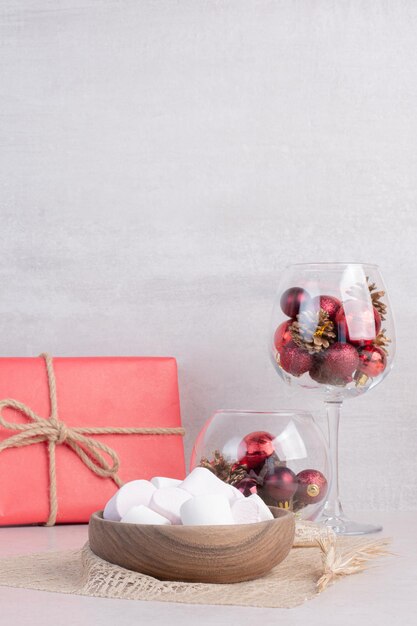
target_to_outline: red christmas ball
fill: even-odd
[[[292,341],[284,346],[280,354],[280,365],[285,371],[294,376],[299,376],[310,370],[314,364],[313,356],[298,346]]]
[[[257,493],[257,482],[254,478],[247,477],[242,479],[237,483],[233,486],[238,489],[246,497]]]
[[[296,498],[298,502],[306,505],[318,502],[324,499],[327,493],[328,485],[326,478],[320,471],[312,469],[307,469],[298,473],[296,478],[298,483],[296,494]]]
[[[312,300],[312,308],[314,312],[320,308],[326,311],[333,322],[341,305],[341,301],[333,296],[325,295],[317,296]]]
[[[373,341],[381,329],[381,318],[379,313],[373,306],[372,308],[360,301],[350,300],[338,309],[335,318],[335,322],[337,326],[339,341],[345,341],[359,346]]]
[[[274,344],[277,351],[280,353],[284,346],[292,340],[292,338],[290,330],[290,326],[292,322],[291,320],[288,320],[279,325],[275,332],[274,337]]]
[[[315,361],[314,365],[310,370],[310,376],[317,382],[324,384],[343,385],[350,381],[353,373],[356,370],[359,363],[359,356],[355,347],[349,344],[337,342],[324,351],[323,355]]]
[[[261,467],[267,458],[271,456],[275,451],[273,441],[276,438],[271,434],[264,431],[258,431],[247,434],[238,446],[238,460],[241,465],[246,465],[249,471],[252,469],[255,471]]]
[[[387,362],[387,357],[383,350],[375,346],[366,346],[359,351],[359,362],[358,369],[369,377],[373,378],[378,376],[385,370]]]
[[[264,480],[264,489],[266,493],[268,501],[273,501],[275,505],[288,507],[287,503],[291,500],[297,489],[297,480],[293,471],[286,467],[280,466],[282,467],[276,467],[273,472],[267,475]]]
[[[327,370],[342,378],[346,378],[352,375],[358,365],[359,359],[358,352],[353,345],[337,342],[332,345],[324,352],[322,364]]]
[[[301,307],[303,307],[310,301],[310,297],[307,291],[302,288],[298,287],[293,287],[286,290],[282,295],[280,301],[281,308],[285,315],[292,318],[295,318],[299,312]]]
[[[309,372],[310,377],[316,382],[320,384],[329,385],[340,386],[344,386],[353,380],[352,376],[347,377],[343,377],[337,376],[331,371],[327,369],[323,363],[317,360]]]

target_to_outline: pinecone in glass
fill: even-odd
[[[386,293],[383,291],[377,291],[376,283],[369,283],[369,277],[367,277],[369,291],[371,296],[373,306],[378,312],[380,315],[382,321],[386,319],[387,306],[381,299]]]
[[[386,329],[382,329],[378,334],[374,341],[373,340],[373,345],[383,350],[386,355],[388,355],[388,344],[391,343],[391,339],[390,339],[385,335],[386,331]]]
[[[382,320],[386,320],[387,306],[381,299],[385,296],[385,291],[378,291],[375,283],[369,283],[369,277],[366,277],[369,293],[370,297],[371,295],[372,304],[379,314]],[[368,293],[367,293],[364,285],[359,284],[355,284],[348,290],[348,294],[356,299],[361,300],[365,302],[368,300]]]
[[[297,315],[297,319],[290,325],[290,331],[293,341],[301,348],[305,349],[311,354],[317,353],[329,347],[336,339],[335,324],[330,320],[327,312],[320,308],[318,311],[306,309]]]
[[[214,450],[213,457],[210,461],[208,458],[202,457],[200,461],[200,466],[210,470],[220,479],[225,482],[233,485],[247,476],[247,470],[246,466],[235,463],[231,463],[226,460],[219,450]]]

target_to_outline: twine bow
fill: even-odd
[[[86,466],[99,477],[106,478],[111,478],[119,488],[123,483],[118,474],[120,461],[116,452],[109,446],[88,435],[114,434],[167,435],[185,435],[185,430],[180,427],[160,427],[156,428],[142,427],[137,428],[127,427],[70,427],[59,419],[57,402],[56,383],[52,357],[45,353],[41,355],[45,361],[49,389],[50,407],[51,412],[50,417],[46,419],[38,415],[24,403],[8,398],[0,401],[0,427],[18,432],[0,443],[0,452],[8,448],[16,448],[44,442],[48,443],[49,471],[49,515],[46,525],[51,527],[55,524],[58,510],[56,472],[56,445],[65,445],[70,447]],[[8,422],[3,418],[3,408],[10,408],[19,412],[31,421],[27,424]],[[110,464],[102,454],[104,452],[111,460]]]

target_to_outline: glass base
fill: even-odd
[[[317,519],[316,522],[331,528],[337,535],[341,535],[348,536],[369,534],[378,532],[382,530],[382,526],[379,525],[365,524],[354,522],[350,520],[345,516],[341,515],[342,516],[332,517],[323,516]]]

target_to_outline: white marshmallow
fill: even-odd
[[[247,524],[270,520],[274,518],[267,506],[257,494],[252,494],[252,495],[242,500],[235,501],[231,506],[232,515],[235,523],[238,524]]]
[[[171,522],[169,520],[158,513],[143,505],[141,505],[132,507],[121,519],[121,522],[127,523],[161,525],[171,525]]]
[[[234,523],[239,524],[246,524],[255,523],[260,521],[260,517],[259,513],[258,508],[255,502],[251,501],[248,497],[243,500],[239,500],[234,502],[231,507]]]
[[[181,522],[180,510],[183,503],[190,499],[191,495],[182,489],[175,487],[166,487],[155,491],[148,506],[153,510],[162,515],[170,520],[172,524],[180,524]]]
[[[165,477],[153,477],[150,482],[154,485],[156,489],[164,488],[169,487],[178,487],[181,483],[182,481],[178,479],[169,478]]]
[[[258,494],[254,493],[246,499],[255,502],[258,508],[260,519],[260,521],[268,521],[274,519],[273,515],[269,508]]]
[[[116,504],[117,504],[116,500],[116,496],[118,492],[112,496],[112,497],[106,504],[103,511],[103,518],[108,520],[115,521],[120,521],[121,517],[118,513],[117,510]]]
[[[245,497],[241,491],[232,485],[228,485],[231,487],[230,497],[230,501],[231,505],[234,501],[238,500],[245,499]]]
[[[119,521],[133,506],[140,505],[148,505],[153,494],[156,490],[155,486],[146,480],[135,480],[124,484],[107,503],[103,512],[103,518],[108,520]]]
[[[184,525],[229,525],[234,523],[229,501],[225,495],[221,494],[214,494],[210,495],[201,495],[193,497],[184,503],[181,507],[181,520]]]
[[[196,467],[184,480],[178,487],[182,489],[194,496],[207,495],[224,495],[231,502],[244,497],[242,493],[237,489],[221,480],[212,472],[209,469],[201,467]]]

